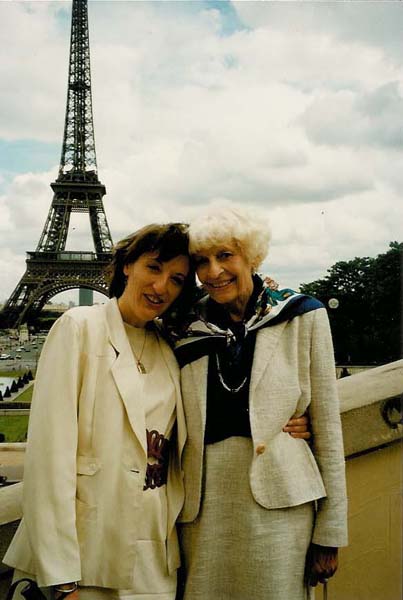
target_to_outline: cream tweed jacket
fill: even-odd
[[[6,564],[33,575],[41,587],[78,580],[82,585],[122,589],[132,589],[136,558],[139,520],[142,516],[143,490],[147,465],[147,450],[145,412],[142,400],[142,377],[138,372],[116,300],[112,299],[106,305],[71,309],[56,322],[48,336],[38,367],[29,425],[23,492],[23,518],[4,560]],[[180,564],[175,522],[183,503],[183,486],[180,459],[186,433],[179,383],[179,369],[172,351],[162,339],[158,338],[162,353],[175,386],[177,427],[170,459],[167,489],[168,506],[167,567],[172,573]]]
[[[331,334],[326,309],[320,308],[273,326],[260,329],[257,334],[250,386],[249,410],[254,451],[250,466],[250,488],[255,501],[267,509],[290,507],[317,500],[317,512],[312,541],[323,546],[342,546],[347,544],[347,506],[344,456]],[[181,384],[188,434],[182,461],[185,485],[185,502],[179,521],[186,523],[194,521],[199,513],[202,495],[204,440],[206,409],[208,357],[204,356],[181,369]],[[313,437],[312,449],[306,441],[294,438],[281,430],[293,414],[300,415],[309,410]]]

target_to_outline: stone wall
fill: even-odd
[[[349,502],[349,520],[350,542],[348,547],[340,551],[340,571],[329,583],[329,600],[402,600],[402,506],[401,502],[402,478],[402,462],[401,442],[403,431],[401,408],[401,399],[403,391],[403,359],[338,380],[343,429]],[[21,515],[21,501],[22,483],[0,489],[0,557],[3,556]],[[0,448],[0,472],[2,463],[17,461],[10,472],[17,478],[23,467],[24,445],[2,444]],[[1,580],[1,573],[5,571],[4,565],[0,572],[0,600],[5,597],[6,582]],[[319,586],[316,595],[317,600],[322,600],[322,590]]]

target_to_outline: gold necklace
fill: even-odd
[[[145,347],[147,336],[147,331],[148,330],[144,329],[144,336],[143,345],[139,356],[138,357],[134,351],[132,349],[136,362],[137,369],[140,374],[146,374],[147,372],[146,368],[141,360]]]

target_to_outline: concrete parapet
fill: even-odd
[[[22,491],[23,483],[19,483],[1,488],[0,493],[0,527],[8,523],[21,519],[22,515]]]
[[[337,383],[340,401],[345,454],[347,458],[358,453],[374,449],[403,438],[402,411],[401,401],[403,392],[403,360],[400,360],[341,379]]]
[[[341,413],[375,403],[381,399],[389,398],[403,393],[403,360],[400,360],[370,369],[361,372],[338,380],[337,385],[340,399]]]
[[[6,477],[9,482],[19,482],[23,480],[24,463],[26,443],[0,443],[0,476]],[[1,510],[1,498],[2,490],[0,487],[0,512]]]
[[[5,442],[0,444],[0,452],[25,452],[26,446],[26,442],[19,442],[9,443]]]
[[[398,442],[403,436],[401,396],[403,392],[403,359],[340,379],[337,383],[340,397],[345,453],[347,460],[347,485],[349,501],[349,519],[350,545],[340,550],[340,572],[329,583],[329,596],[334,600],[400,600],[402,588],[401,565],[401,512],[402,456]],[[0,488],[0,561],[22,515],[22,483]],[[0,444],[0,475],[8,473],[9,480],[22,478],[25,443],[15,444]],[[316,594],[317,600],[322,600],[322,591],[320,587]],[[7,568],[0,565],[0,572]]]

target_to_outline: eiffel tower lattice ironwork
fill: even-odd
[[[87,0],[73,0],[67,100],[62,152],[58,177],[51,185],[54,194],[51,206],[36,251],[27,253],[26,271],[5,305],[0,317],[1,326],[15,327],[37,315],[47,301],[57,293],[70,289],[84,287],[107,294],[107,285],[104,274],[105,268],[111,259],[112,240],[103,205],[103,197],[106,192],[105,186],[98,180],[93,123]],[[71,212],[88,213],[90,222],[95,252],[65,250]]]

